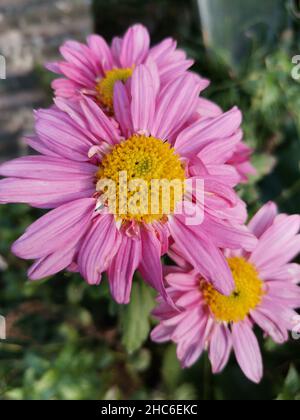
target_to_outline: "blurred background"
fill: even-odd
[[[196,62],[194,70],[213,81],[205,95],[227,110],[235,104],[243,110],[245,138],[255,151],[253,160],[258,172],[248,185],[240,187],[239,192],[248,203],[251,214],[263,203],[271,199],[277,202],[281,210],[290,213],[300,211],[300,104],[299,85],[300,75],[294,57],[300,54],[300,0],[102,0],[0,0],[0,54],[6,58],[7,80],[0,80],[0,161],[28,153],[22,141],[23,136],[31,133],[33,128],[32,109],[51,104],[50,75],[43,69],[43,63],[57,58],[59,45],[68,38],[84,41],[87,34],[95,30],[108,39],[123,33],[131,23],[141,22],[148,26],[154,43],[167,36],[173,36]],[[135,282],[131,305],[120,308],[111,301],[106,281],[98,288],[88,287],[78,275],[62,274],[42,282],[30,283],[26,280],[27,263],[12,256],[9,249],[12,243],[41,212],[27,206],[0,206],[0,313],[7,319],[7,341],[0,341],[0,399],[163,399],[300,400],[300,342],[293,341],[281,347],[262,339],[265,367],[265,378],[261,385],[255,386],[245,379],[233,360],[222,375],[212,377],[207,358],[203,357],[193,368],[185,371],[180,369],[173,345],[158,346],[150,343],[147,338],[152,322],[149,313],[154,304],[154,294],[139,281]]]

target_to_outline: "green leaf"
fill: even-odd
[[[164,382],[170,391],[176,389],[181,378],[182,370],[176,354],[176,346],[172,344],[168,346],[167,351],[165,351],[162,369],[162,374]]]
[[[121,310],[122,343],[129,354],[131,354],[140,349],[148,337],[151,325],[150,324],[150,313],[155,305],[154,297],[156,293],[139,278],[138,281],[135,281],[132,289],[130,304]]]
[[[275,157],[272,156],[267,154],[264,154],[260,153],[262,154],[257,155],[259,154],[254,155],[252,161],[257,171],[257,175],[252,177],[251,177],[250,183],[255,183],[259,181],[265,176],[270,174],[274,168],[277,162]]]
[[[299,400],[300,396],[300,377],[294,365],[291,365],[289,372],[284,383],[283,389],[279,396],[278,396],[277,400]]]

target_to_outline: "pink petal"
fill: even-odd
[[[98,216],[93,222],[93,224],[85,238],[78,255],[78,263],[80,272],[89,284],[94,285],[100,284],[102,273],[107,270],[120,245],[120,236],[116,228],[114,217],[111,215],[104,215],[102,216]]]
[[[288,339],[288,334],[287,329],[278,322],[278,316],[269,311],[262,308],[258,308],[257,310],[251,312],[251,317],[256,324],[269,336],[273,339],[276,343],[281,344],[285,343]]]
[[[132,122],[130,102],[126,88],[122,82],[118,81],[115,85],[114,90],[114,111],[116,119],[120,125],[121,131],[125,138],[129,138],[133,133],[133,126]]]
[[[30,136],[24,138],[24,143],[28,146],[32,148],[34,150],[46,156],[57,157],[61,157],[58,153],[51,150],[40,140],[38,136]]]
[[[61,74],[60,66],[60,62],[49,62],[45,63],[45,68],[50,71],[57,74]]]
[[[94,144],[78,125],[65,113],[59,110],[50,109],[48,110],[39,110],[36,114],[36,131],[42,143],[49,149],[58,155],[71,160],[82,161],[88,161],[88,151]]]
[[[292,260],[300,251],[300,235],[297,235],[300,227],[300,216],[295,215],[293,216],[287,216],[283,215],[281,216],[277,216],[273,224],[261,237],[255,251],[251,254],[250,262],[253,262],[259,268],[264,268],[273,265],[280,266]]]
[[[155,327],[151,333],[151,340],[157,343],[164,343],[168,341],[170,341],[171,337],[172,328],[168,328],[163,325],[164,324],[159,324],[156,328]]]
[[[75,97],[79,97],[80,93],[80,88],[75,82],[68,79],[63,78],[59,78],[52,81],[51,86],[54,91],[55,91],[55,96],[59,97],[68,98],[70,99]]]
[[[87,77],[92,80],[97,78],[97,72],[93,62],[93,54],[86,45],[78,43],[73,41],[73,42],[67,42],[60,48],[60,52],[66,61],[73,65]],[[74,42],[76,45],[74,48]]]
[[[237,170],[233,166],[229,165],[219,165],[207,164],[206,167],[210,175],[210,177],[214,178],[217,182],[225,184],[230,187],[233,188],[239,184],[240,182],[240,175]]]
[[[160,67],[159,71],[161,83],[163,85],[165,85],[169,83],[179,77],[186,72],[189,68],[193,66],[194,62],[194,60],[187,60],[184,59],[176,61],[173,62]]]
[[[177,44],[176,41],[171,38],[168,38],[151,48],[149,55],[152,59],[160,64],[165,60],[169,61],[170,57],[170,55],[172,55],[176,49]]]
[[[232,293],[234,286],[232,275],[225,258],[219,250],[213,245],[209,239],[195,231],[195,227],[186,226],[182,222],[179,217],[173,217],[169,222],[170,230],[171,234],[182,254],[206,280],[212,283],[217,290],[226,295],[230,295]]]
[[[199,320],[198,327],[193,330],[184,340],[180,340],[178,344],[177,351],[177,356],[181,362],[183,367],[186,368],[190,367],[198,360],[202,353],[205,347],[206,336],[205,332],[207,327],[207,318],[203,316],[203,320]]]
[[[203,118],[209,118],[218,116],[222,114],[223,112],[222,110],[218,105],[211,101],[204,98],[199,98],[198,103],[197,113]]]
[[[74,260],[77,249],[73,247],[67,246],[66,247],[57,251],[50,255],[40,259],[29,269],[28,274],[29,279],[33,281],[43,279],[50,276],[54,275],[70,266]]]
[[[169,285],[177,289],[178,290],[186,292],[187,291],[194,290],[199,282],[199,277],[196,273],[192,272],[194,273],[171,273],[166,276],[166,280]]]
[[[156,98],[155,87],[153,83],[153,78],[150,72],[146,66],[141,65],[136,68],[133,74],[131,82],[131,93],[132,97],[131,110],[134,132],[138,132],[142,131],[150,134],[151,132],[155,110],[155,100]]]
[[[114,61],[109,47],[105,40],[101,36],[97,35],[90,35],[87,40],[88,42],[89,47],[92,51],[100,68],[105,71],[112,69],[114,65]]]
[[[121,52],[120,55],[120,62],[122,66],[126,68],[141,64],[144,60],[149,50],[150,42],[150,38],[149,34],[147,30],[143,25],[137,24],[128,29],[123,39]]]
[[[75,247],[89,225],[95,203],[95,199],[81,199],[62,206],[50,212],[31,225],[26,231],[24,235],[15,242],[12,248],[13,253],[19,257],[25,259],[29,259],[42,258],[62,249],[67,246]]]
[[[117,303],[122,304],[129,304],[130,298],[133,276],[140,263],[141,253],[141,244],[139,240],[134,240],[129,238],[125,235],[123,235],[121,244],[117,253],[110,265],[108,273],[110,288],[112,294]]]
[[[209,351],[209,357],[212,365],[213,373],[215,374],[221,372],[227,364],[229,359],[232,348],[231,334],[227,326],[220,324],[215,324],[215,326],[211,337]]]
[[[63,75],[72,81],[80,85],[85,88],[94,88],[95,84],[95,79],[91,76],[93,75],[87,73],[84,71],[77,68],[77,67],[70,63],[65,62],[61,62],[63,63],[60,63],[60,69]]]
[[[221,164],[226,163],[233,154],[235,150],[237,144],[241,141],[243,134],[241,130],[238,130],[238,132],[227,138],[219,139],[215,139],[217,140],[211,142],[202,149],[198,155],[201,160],[206,164]]]
[[[257,244],[257,239],[249,231],[246,226],[242,225],[232,225],[208,217],[207,216],[201,226],[203,230],[207,235],[212,237],[216,246],[220,248],[238,249],[242,248],[248,251],[253,250]]]
[[[260,270],[260,278],[263,280],[271,280],[275,281],[279,280],[284,281],[289,281],[295,284],[296,284],[300,283],[300,265],[295,263],[290,263],[292,264],[286,264],[280,267],[270,267],[264,270]]]
[[[142,252],[141,259],[141,263],[139,269],[144,280],[152,287],[159,292],[164,299],[169,302],[169,297],[166,291],[163,280],[163,276],[161,258],[161,245],[158,239],[153,231],[143,228],[141,230]]]
[[[90,179],[92,181],[94,176],[97,171],[97,167],[91,164],[83,162],[77,162],[57,157],[39,156],[30,156],[26,157],[22,157],[9,162],[4,163],[0,165],[0,176],[44,180],[62,181],[69,180]]]
[[[92,99],[88,98],[84,98],[80,104],[87,121],[87,125],[89,130],[93,133],[99,138],[103,140],[112,145],[118,144],[120,137],[119,133],[116,127],[112,122],[105,114],[101,109]]]
[[[260,209],[252,219],[249,224],[249,229],[254,233],[257,238],[259,238],[264,234],[266,230],[270,228],[273,223],[278,211],[276,204],[272,202],[269,202]]]
[[[234,351],[238,362],[245,375],[253,382],[258,383],[261,381],[263,374],[263,367],[262,358],[258,342],[251,328],[247,322],[232,324],[232,338]]]
[[[201,312],[201,308],[197,307],[192,309],[190,307],[189,309],[185,311],[185,315],[183,319],[180,321],[174,330],[171,337],[174,342],[179,342],[189,337],[190,333],[194,333],[193,332],[198,326],[201,321],[202,316]]]
[[[200,91],[200,85],[191,74],[185,74],[166,86],[161,92],[158,101],[158,105],[156,111],[154,123],[152,129],[152,135],[162,139],[167,139],[185,123],[194,112]]]
[[[40,208],[54,208],[77,199],[91,197],[95,191],[95,187],[90,179],[69,179],[65,181],[29,179],[8,178],[0,181],[0,203],[4,204],[11,203],[25,203]]]
[[[238,108],[233,108],[232,110],[215,118],[207,119],[200,122],[198,121],[183,131],[178,137],[175,144],[175,148],[180,155],[187,157],[191,157],[199,152],[205,145],[214,140],[230,137],[239,129],[242,121],[242,115]]]
[[[120,61],[120,56],[122,48],[123,40],[123,39],[119,37],[115,37],[112,39],[111,46],[111,51],[117,67],[122,67]]]

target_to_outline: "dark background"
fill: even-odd
[[[243,110],[245,139],[255,150],[253,161],[259,173],[249,184],[239,188],[240,195],[249,203],[249,210],[252,214],[261,204],[270,199],[276,201],[283,212],[300,212],[300,181],[299,177],[300,147],[300,105],[299,82],[292,78],[292,57],[300,53],[299,23],[300,10],[299,1],[273,0],[149,0],[95,0],[91,2],[84,0],[0,0],[0,53],[7,57],[8,79],[0,81],[0,161],[28,152],[21,138],[32,131],[32,108],[49,105],[51,100],[49,85],[52,76],[43,69],[43,62],[57,58],[59,45],[68,38],[82,40],[94,29],[108,39],[123,32],[132,23],[143,22],[150,31],[154,43],[171,34],[196,62],[194,70],[211,79],[212,83],[206,94],[226,110],[236,104]],[[0,212],[0,313],[7,318],[7,340],[0,343],[0,399],[160,399],[275,399],[298,400],[300,396],[300,345],[296,340],[279,347],[260,336],[265,360],[265,378],[261,385],[255,386],[245,379],[233,359],[222,375],[212,377],[207,359],[203,357],[192,369],[182,371],[177,361],[173,345],[157,346],[147,340],[149,329],[153,322],[148,315],[153,305],[153,293],[136,279],[131,305],[120,308],[111,301],[105,280],[99,288],[88,287],[78,275],[62,274],[42,282],[30,283],[25,279],[28,263],[16,259],[10,252],[10,245],[41,212],[24,206],[1,206]]]

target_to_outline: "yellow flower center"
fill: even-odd
[[[113,104],[114,86],[117,81],[121,81],[125,83],[133,74],[133,68],[125,68],[117,69],[110,70],[105,73],[105,77],[98,82],[96,86],[96,90],[98,94],[97,97],[100,102],[110,111],[113,111]]]
[[[151,136],[139,135],[133,135],[132,137],[115,146],[110,153],[105,156],[97,175],[97,190],[101,195],[102,202],[110,208],[111,212],[115,214],[117,219],[124,221],[134,221],[148,223],[160,220],[164,220],[166,216],[173,213],[178,202],[182,200],[184,191],[185,171],[179,157],[169,143]]]
[[[234,292],[229,296],[225,296],[221,294],[210,284],[203,280],[202,279],[200,287],[205,301],[209,307],[211,312],[217,320],[229,323],[234,323],[242,321],[249,315],[250,311],[255,309],[261,302],[264,293],[263,288],[263,283],[260,279],[256,268],[250,263],[243,258],[236,257],[228,259],[228,263],[233,275],[235,286]]]

